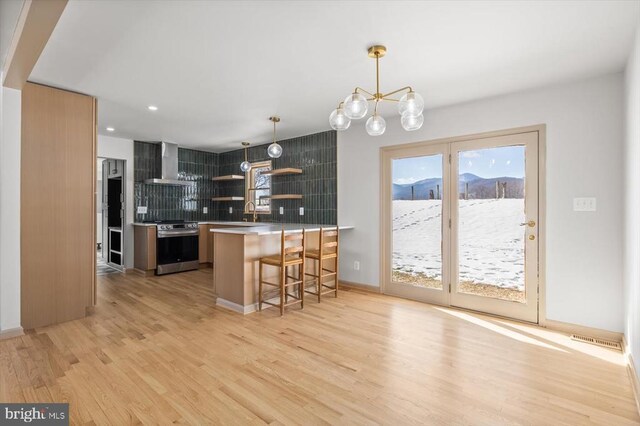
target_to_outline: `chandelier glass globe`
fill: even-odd
[[[410,115],[416,116],[420,115],[423,111],[424,107],[424,101],[422,97],[415,92],[411,91],[401,97],[398,104],[398,110],[401,116],[407,113]]]
[[[360,93],[354,92],[345,99],[344,104],[344,108],[345,114],[348,118],[353,119],[360,119],[364,117],[367,113],[368,109],[368,102],[366,98]]]
[[[330,125],[333,129],[338,131],[347,130],[351,123],[351,118],[347,117],[343,108],[339,107],[333,111],[330,115],[329,120]]]
[[[402,115],[401,120],[401,124],[403,128],[407,131],[412,131],[420,129],[422,127],[424,120],[423,114],[415,115],[410,114],[408,111]]]
[[[269,157],[274,158],[279,158],[282,154],[283,150],[281,146],[275,142],[271,144],[270,144],[268,148],[268,153]]]
[[[241,171],[246,173],[247,172],[251,170],[251,163],[245,160],[240,165],[240,167]]]
[[[368,119],[365,126],[368,134],[372,136],[377,136],[381,135],[385,132],[386,128],[386,123],[384,119],[376,113]]]

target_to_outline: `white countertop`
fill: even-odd
[[[264,225],[264,224],[248,222],[238,221],[199,221],[198,224],[220,225],[225,226],[243,227],[260,225]],[[147,227],[152,226],[156,226],[156,223],[146,223],[134,222],[133,225],[136,226],[143,226]]]
[[[304,229],[308,232],[318,231],[322,228],[332,228],[336,225],[305,224],[281,223],[253,223],[241,222],[245,225],[238,227],[211,229],[210,232],[215,233],[241,234],[244,235],[266,235],[279,234],[284,227],[285,232],[291,232],[300,231]],[[346,230],[353,229],[353,226],[348,226],[340,225],[339,230]]]

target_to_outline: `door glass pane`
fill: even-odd
[[[392,232],[392,280],[399,283],[429,288],[442,289],[442,171],[442,154],[428,156],[394,159],[392,165],[392,180],[393,184],[392,199],[392,215],[393,219]]]
[[[524,198],[525,178],[525,146],[509,146],[494,148],[459,152],[458,200],[458,256],[459,260],[458,292],[525,303],[525,226],[520,225],[525,221],[525,202]]]

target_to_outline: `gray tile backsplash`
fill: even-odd
[[[203,221],[210,220],[227,220],[238,221],[243,219],[243,201],[215,202],[210,199],[216,196],[244,196],[244,181],[232,181],[212,182],[211,177],[233,174],[241,174],[239,166],[245,156],[242,149],[218,154],[188,149],[179,148],[179,178],[194,181],[195,185],[188,187],[144,184],[145,179],[160,176],[159,147],[156,143],[136,142],[134,147],[135,205],[148,207],[148,215],[136,215],[136,221],[178,219]],[[303,194],[302,200],[272,200],[272,214],[260,216],[260,220],[272,222],[336,224],[337,217],[337,139],[335,130],[320,133],[294,138],[277,142],[283,147],[283,155],[277,159],[272,159],[272,168],[293,167],[303,169],[303,174],[271,177],[272,194]],[[249,147],[248,158],[252,162],[270,159],[266,151],[268,144]],[[304,207],[304,216],[299,215],[299,207]],[[279,207],[284,207],[284,215],[279,215]],[[203,214],[203,206],[208,208],[208,214]],[[228,213],[229,207],[233,207],[233,214]]]

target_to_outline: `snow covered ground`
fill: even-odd
[[[519,224],[525,221],[523,199],[486,199],[484,200],[460,200],[460,213],[459,249],[460,257],[460,280],[493,285],[520,290],[524,290],[524,228]],[[394,200],[393,205],[393,269],[399,271],[412,274],[420,273],[435,279],[441,279],[441,200]]]

